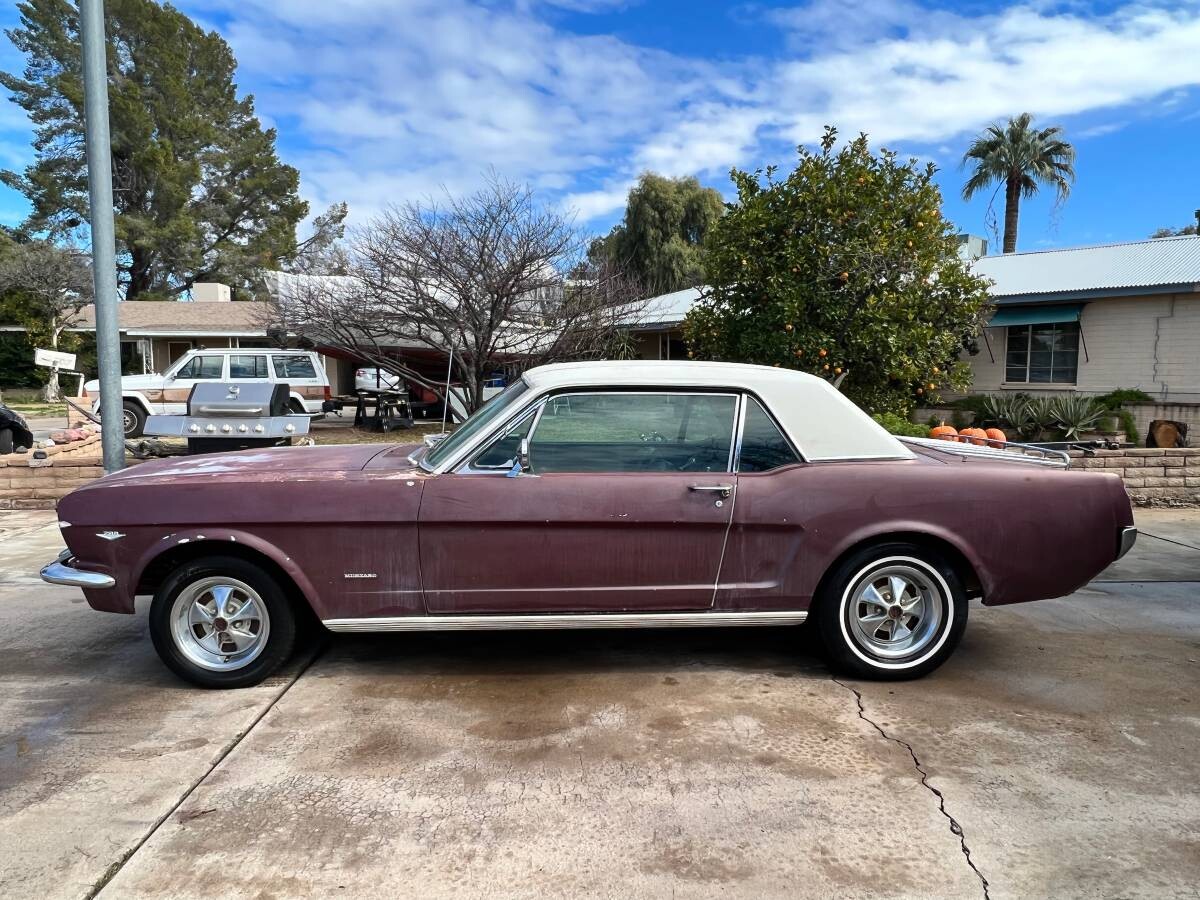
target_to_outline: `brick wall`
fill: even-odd
[[[1132,503],[1142,506],[1200,506],[1200,449],[1160,449],[1130,448],[1121,450],[1100,450],[1091,458],[1078,451],[1071,451],[1073,469],[1101,469],[1121,475]]]
[[[46,453],[44,459],[34,458],[34,451],[20,454],[0,455],[0,509],[54,508],[58,499],[85,483],[104,474],[100,453],[99,435],[91,435],[87,439],[68,445],[57,445],[38,452]]]

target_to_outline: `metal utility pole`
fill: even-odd
[[[109,128],[106,53],[103,0],[79,0],[85,102],[85,133],[90,205],[92,264],[95,297],[96,337],[101,403],[103,464],[106,472],[111,473],[124,468],[124,437],[121,386],[120,348],[111,170],[111,146]]]

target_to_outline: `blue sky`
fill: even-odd
[[[626,191],[641,170],[693,175],[727,193],[729,167],[790,166],[796,143],[812,143],[827,122],[847,136],[865,130],[874,143],[939,164],[947,214],[964,230],[984,234],[987,198],[963,203],[958,162],[971,135],[993,120],[1027,110],[1042,122],[1062,124],[1078,150],[1078,182],[1067,205],[1054,211],[1051,196],[1024,204],[1019,245],[1023,250],[1141,238],[1159,226],[1189,224],[1200,196],[1200,2],[1124,2],[924,3],[902,0],[719,3],[700,0],[501,0],[176,0],[185,13],[225,36],[238,56],[240,89],[254,93],[260,116],[279,130],[279,153],[301,171],[303,193],[316,210],[346,200],[360,222],[389,202],[472,188],[488,168],[532,184],[546,200],[572,209],[589,229],[604,231],[621,215]],[[28,124],[18,107],[0,106],[0,167],[18,168],[30,160]],[[0,221],[13,224],[25,214],[22,197],[0,187]],[[14,72],[21,58],[7,41],[0,41],[0,66]],[[15,25],[16,11],[6,3],[0,25]]]

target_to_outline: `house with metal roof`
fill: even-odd
[[[1183,236],[1123,243],[982,257],[973,263],[974,271],[991,280],[996,309],[980,343],[980,352],[969,358],[974,374],[973,391],[1070,391],[1096,395],[1120,388],[1139,388],[1164,403],[1200,403],[1200,236]]]
[[[1200,236],[1183,236],[1123,243],[978,257],[971,264],[975,272],[989,279],[996,309],[979,342],[979,353],[966,357],[974,372],[973,392],[1041,391],[1101,394],[1119,388],[1139,388],[1164,403],[1200,403]],[[688,310],[701,298],[703,288],[691,288],[649,299],[633,329],[643,358],[677,358],[686,354],[681,327]],[[985,248],[986,244],[976,239],[974,246]]]

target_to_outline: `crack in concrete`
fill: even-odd
[[[234,736],[218,755],[211,765],[193,782],[167,811],[153,822],[145,834],[130,848],[109,866],[93,884],[88,892],[84,895],[83,900],[94,900],[108,885],[132,858],[150,839],[165,822],[170,819],[189,798],[225,760],[266,716],[307,670],[326,648],[327,642],[322,641],[314,648],[308,659],[301,663],[278,692],[244,730]]]
[[[958,820],[947,810],[945,797],[941,791],[929,783],[927,772],[911,744],[890,734],[866,714],[862,693],[839,679],[831,676],[831,680],[836,684],[851,692],[855,697],[858,717],[869,725],[886,740],[902,747],[908,752],[919,775],[922,786],[938,799],[940,813],[948,820],[951,832],[959,839],[961,850],[967,864],[980,881],[983,893],[984,900],[990,900],[989,882],[974,862],[966,839],[965,832]]]

